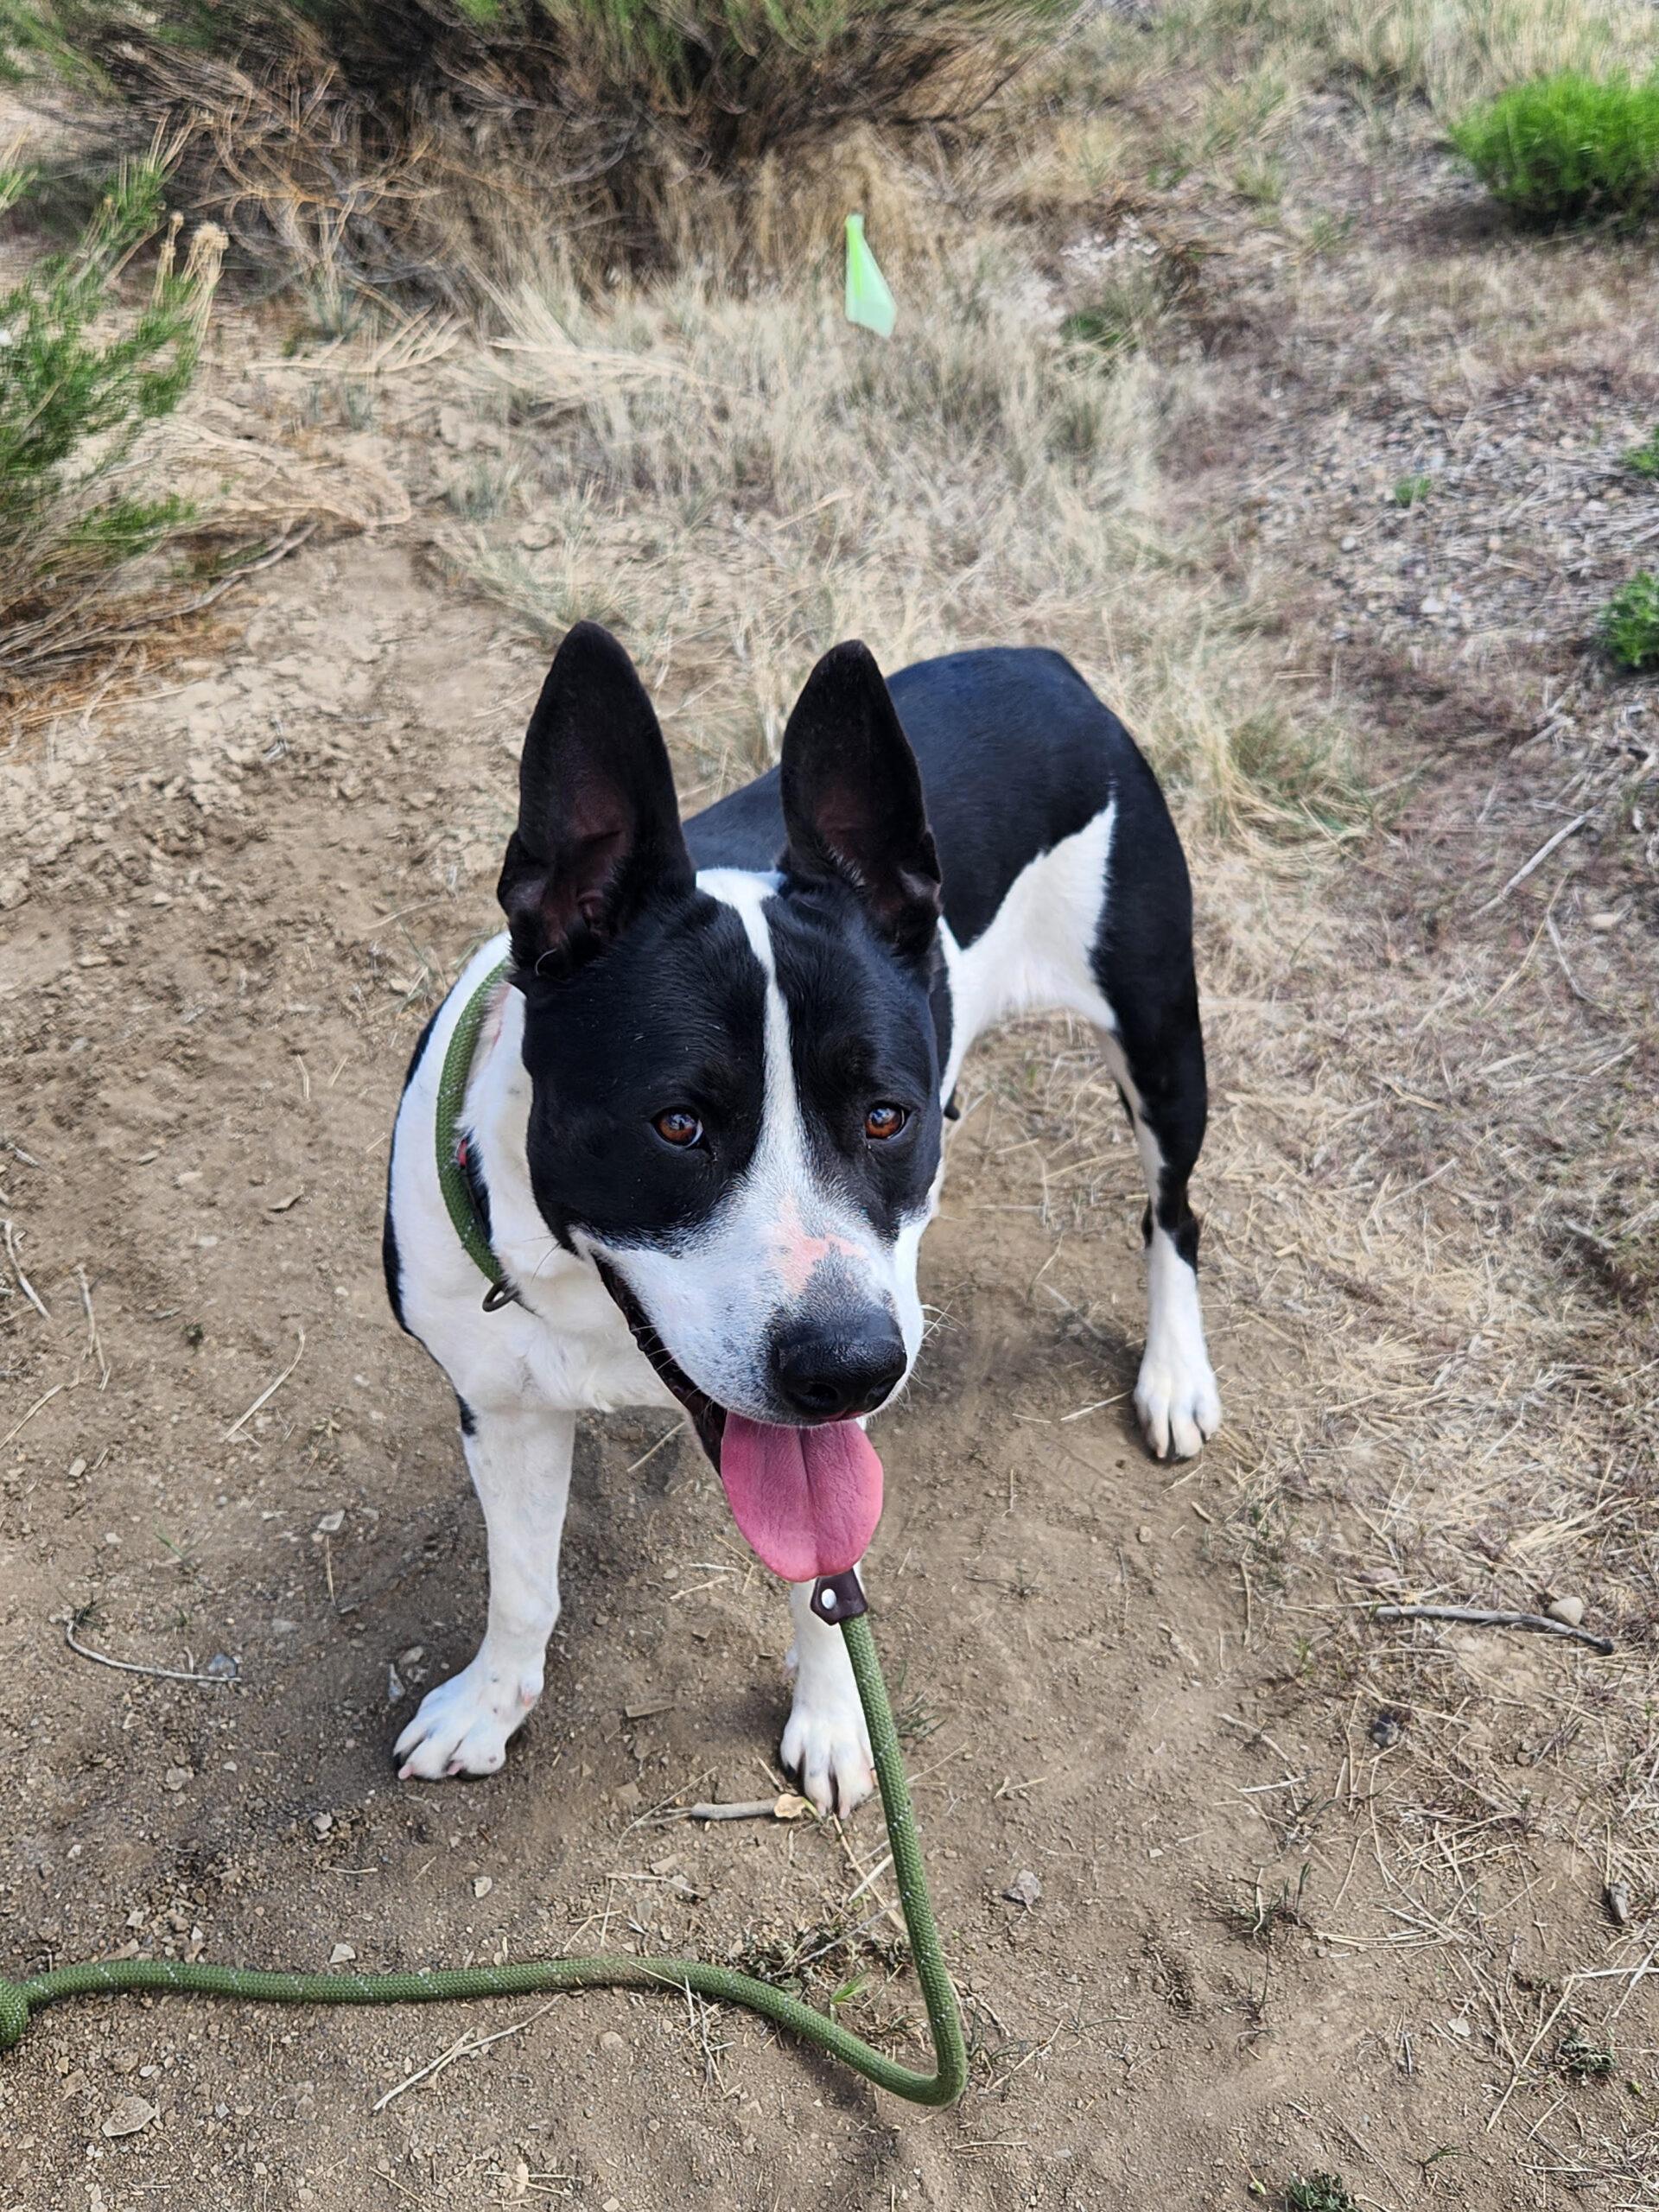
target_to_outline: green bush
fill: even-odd
[[[1600,629],[1602,642],[1617,664],[1634,673],[1659,670],[1659,575],[1642,569],[1615,592],[1603,610]]]
[[[1659,425],[1656,425],[1643,442],[1626,448],[1623,456],[1624,463],[1634,474],[1649,480],[1659,479]]]
[[[124,307],[117,288],[121,270],[163,222],[162,168],[153,160],[124,170],[74,247],[42,262],[0,296],[0,687],[74,660],[105,630],[117,571],[161,546],[187,517],[185,502],[149,481],[137,447],[145,427],[174,411],[194,375],[207,312],[218,277],[221,234],[200,232],[182,269],[176,263],[177,219],[164,236],[147,299]],[[30,179],[15,168],[0,173],[0,214],[10,211],[25,194]]]
[[[1451,129],[1452,143],[1495,197],[1529,221],[1547,226],[1609,217],[1633,220],[1659,208],[1659,77],[1640,84],[1618,75],[1600,81],[1569,71],[1515,87],[1465,116]]]
[[[823,143],[853,128],[948,124],[976,111],[1020,60],[1077,13],[1081,0],[0,0],[0,54],[63,73],[67,57],[137,110],[145,125],[188,130],[198,181],[242,245],[296,259],[296,229],[321,227],[349,276],[393,286],[488,253],[490,230],[509,228],[533,254],[554,229],[601,262],[677,251],[688,244],[687,206],[741,194],[758,168],[779,155],[791,162],[798,188]]]

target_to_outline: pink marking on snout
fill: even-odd
[[[838,1255],[859,1262],[867,1255],[855,1241],[832,1232],[810,1235],[801,1219],[798,1203],[792,1192],[785,1199],[774,1236],[772,1259],[786,1296],[796,1299],[803,1293],[814,1270],[827,1259]]]

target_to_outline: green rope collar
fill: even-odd
[[[460,1242],[490,1285],[483,1301],[485,1310],[493,1312],[507,1302],[520,1302],[517,1290],[503,1269],[486,1232],[466,1170],[465,1141],[458,1128],[477,1041],[493,994],[508,973],[509,963],[504,959],[482,979],[461,1010],[446,1049],[435,1102],[435,1141],[437,1177],[448,1214]]]

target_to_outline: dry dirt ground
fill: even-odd
[[[1375,811],[1311,852],[1194,835],[1216,1109],[1201,1178],[1209,1315],[1229,1423],[1200,1464],[1147,1461],[1128,1412],[1141,1318],[1134,1159],[1084,1038],[1032,1024],[972,1067],[923,1287],[938,1315],[912,1395],[881,1431],[890,1499],[872,1570],[879,1638],[903,1712],[931,1874],[976,2047],[972,2090],[956,2112],[917,2116],[736,2015],[627,1996],[349,2015],[86,2001],[48,2015],[0,2069],[0,2204],[5,2210],[495,2205],[1183,2208],[1283,2202],[1295,2177],[1343,2176],[1313,2206],[1659,2204],[1654,1420],[1655,763],[1650,686],[1612,683],[1583,649],[1583,600],[1645,519],[1614,461],[1659,403],[1641,347],[1583,340],[1638,312],[1652,257],[1609,245],[1540,274],[1418,138],[1381,139],[1314,102],[1275,140],[1279,196],[1176,187],[1159,217],[1202,277],[1159,341],[1213,377],[1216,406],[1179,449],[1180,498],[1209,531],[1216,591],[1269,588],[1287,694],[1357,728]],[[862,1972],[846,2017],[912,2052],[918,1996],[887,1921],[879,1820],[695,1827],[676,1804],[772,1790],[785,1619],[694,1449],[659,1414],[593,1421],[582,1441],[550,1688],[501,1775],[468,1787],[399,1785],[386,1751],[423,1687],[469,1656],[483,1612],[482,1539],[442,1379],[385,1313],[377,1246],[386,1133],[412,1037],[491,914],[516,748],[542,652],[425,556],[447,454],[435,398],[382,435],[314,410],[309,427],[411,491],[411,518],[304,550],[251,585],[230,625],[127,698],[66,713],[10,759],[0,1174],[7,1247],[0,1428],[0,1958],[9,1968],[124,1950],[322,1967],[346,1945],[365,1967],[639,1945],[796,1974],[819,2002]],[[1535,1607],[1571,1595],[1618,1647],[1372,1619],[1379,1599]],[[220,384],[280,426],[294,385],[226,361]],[[67,1644],[92,1653],[231,1682],[116,1672]]]

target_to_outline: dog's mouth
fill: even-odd
[[[707,1455],[717,1470],[739,1529],[763,1561],[786,1580],[803,1582],[844,1573],[861,1559],[880,1517],[883,1493],[882,1465],[856,1421],[840,1421],[804,1427],[760,1422],[722,1406],[698,1387],[673,1357],[644,1308],[613,1267],[599,1259],[600,1276],[656,1374],[689,1415]]]

